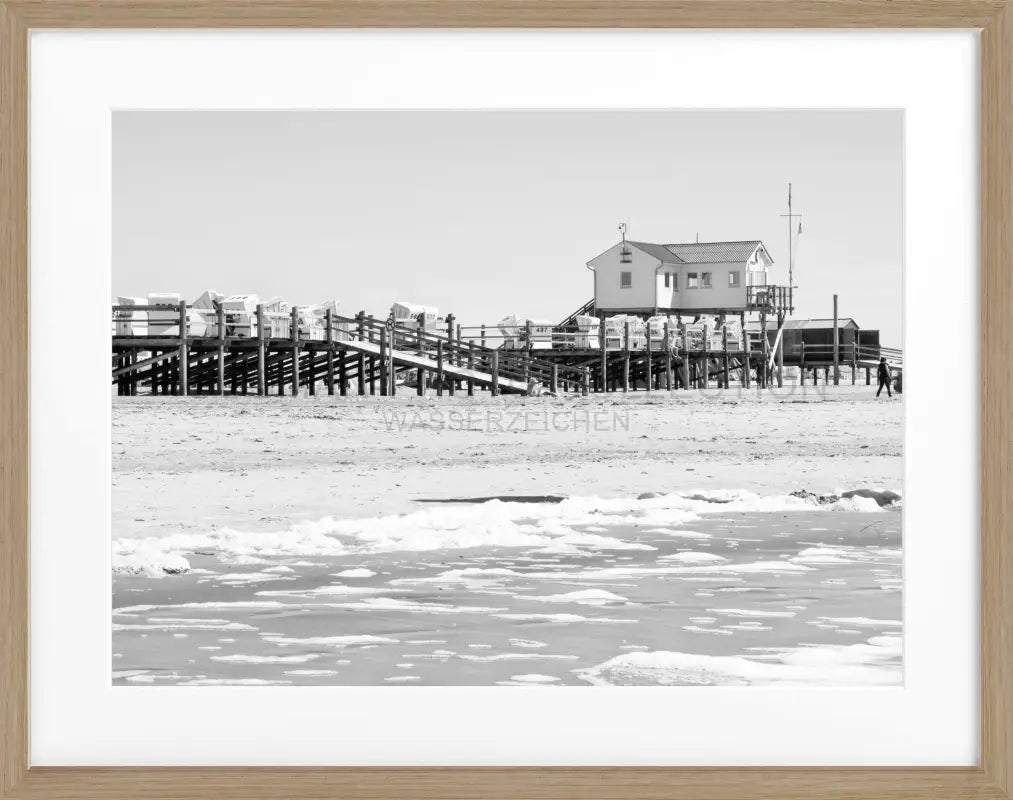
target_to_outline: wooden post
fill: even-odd
[[[421,397],[425,395],[425,370],[421,367],[417,369],[417,395]]]
[[[589,385],[590,381],[589,374],[589,368],[585,366],[582,369],[581,394],[584,396],[587,396],[589,392]]]
[[[455,335],[456,329],[454,323],[455,318],[453,314],[448,314],[446,319],[447,325],[448,358],[451,366],[455,366]],[[455,396],[456,380],[449,380],[448,391],[450,396]]]
[[[340,396],[347,396],[348,385],[347,374],[347,361],[346,359],[347,351],[339,351],[340,360],[338,365],[339,387]]]
[[[532,323],[529,318],[525,323],[524,373],[523,374],[525,384],[530,383],[530,364],[532,356]]]
[[[688,330],[684,325],[682,328],[682,362],[681,366],[682,380],[682,388],[687,391],[690,387],[689,360],[689,351]]]
[[[869,367],[865,367],[865,372],[866,386],[871,385],[871,372]]]
[[[469,370],[474,370],[475,366],[475,344],[474,340],[469,340],[468,347],[468,356],[467,365]],[[469,377],[467,384],[467,396],[472,397],[474,394],[474,383],[473,379]]]
[[[389,379],[387,354],[387,330],[384,326],[380,331],[379,345],[380,357],[380,392],[381,396],[387,396],[389,391]]]
[[[652,391],[653,371],[653,353],[651,339],[651,327],[649,321],[645,325],[646,334],[645,341],[646,367],[646,374],[647,380],[646,391]]]
[[[623,393],[628,392],[630,383],[630,323],[627,319],[624,324],[623,364],[623,373],[622,378],[623,384]]]
[[[551,365],[550,380],[550,391],[554,393],[558,393],[558,364],[554,363]]]
[[[298,308],[294,306],[291,310],[291,319],[292,365],[291,374],[292,384],[291,393],[293,397],[299,395],[300,373],[300,354],[299,341]]]
[[[835,386],[839,385],[840,375],[839,362],[840,358],[839,349],[839,332],[838,309],[838,295],[834,293],[833,298],[833,378]]]
[[[767,332],[766,309],[761,309],[760,319],[761,325],[761,342],[762,368],[758,371],[759,383],[761,388],[767,388],[768,383],[767,376],[768,371],[769,343]]]
[[[481,346],[483,349],[486,348],[486,327],[483,323],[481,326],[480,336]]]
[[[723,335],[722,339],[723,349],[723,366],[724,372],[723,385],[725,389],[730,388],[730,373],[731,369],[730,362],[728,336],[727,327],[723,327],[722,331]]]
[[[600,324],[599,331],[600,357],[600,391],[604,394],[607,390],[607,359],[606,340],[605,317],[604,311],[599,311],[599,320]]]
[[[784,338],[784,324],[785,318],[783,313],[778,315],[778,338],[777,361],[777,380],[778,388],[783,388],[783,361],[785,341]]]
[[[185,301],[181,301],[179,305],[179,378],[180,395],[185,396],[189,394],[188,348],[187,335],[187,305]]]
[[[225,319],[224,310],[221,302],[216,301],[214,305],[216,313],[218,347],[217,358],[217,395],[224,395],[225,373]]]
[[[702,379],[702,383],[701,388],[706,389],[709,387],[709,366],[710,344],[709,337],[706,325],[703,326],[703,332]]]
[[[395,348],[392,342],[388,348],[388,357],[389,361],[388,365],[389,381],[389,396],[396,396],[396,388],[397,370],[395,358]],[[391,330],[391,339],[393,340],[396,336],[396,324]]]
[[[751,386],[751,348],[750,338],[745,326],[743,313],[742,318],[743,322],[742,327],[742,346],[743,352],[741,381],[744,388],[749,389]]]
[[[851,372],[851,384],[855,386],[857,369],[858,353],[857,343],[853,340],[852,345]]]
[[[671,351],[671,336],[670,323],[666,320],[664,328],[664,339],[663,343],[665,354],[665,359],[666,391],[672,392],[673,388],[673,361]]]
[[[444,355],[443,340],[441,339],[437,341],[437,396],[442,397],[443,393],[444,371]]]
[[[498,362],[499,350],[493,350],[490,355],[491,369],[491,393],[493,397],[498,396],[499,392],[499,367]]]
[[[368,369],[369,393],[372,397],[376,395],[377,361],[377,356],[370,355],[368,359]],[[374,330],[373,324],[374,318],[370,313],[367,317],[369,324],[367,335],[367,340],[371,343],[373,342]]]
[[[801,342],[800,369],[800,382],[803,387],[805,384],[806,356],[806,347],[804,337]]]
[[[257,373],[258,395],[265,396],[268,390],[266,379],[266,342],[267,334],[264,304],[258,304],[256,309],[257,325]]]
[[[365,355],[360,352],[358,356],[357,365],[357,388],[359,396],[365,396]],[[365,333],[365,312],[361,310],[356,315],[358,334],[358,341],[364,342],[366,338]]]
[[[326,382],[328,395],[334,396],[334,349],[333,328],[332,313],[331,309],[326,309],[325,314],[326,338],[327,349],[326,360]]]

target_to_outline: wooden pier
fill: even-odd
[[[112,378],[119,395],[291,395],[324,393],[391,396],[398,392],[472,395],[478,390],[498,394],[659,391],[783,385],[784,366],[798,366],[802,380],[840,383],[842,365],[848,368],[852,384],[863,368],[867,384],[881,354],[889,357],[894,368],[902,367],[900,352],[853,343],[850,352],[817,347],[785,348],[780,337],[744,335],[738,345],[730,343],[726,329],[717,348],[709,340],[691,342],[686,327],[665,324],[661,337],[648,334],[638,344],[628,328],[620,346],[609,346],[602,327],[596,346],[577,346],[581,334],[571,320],[552,329],[550,341],[537,341],[529,323],[518,337],[506,337],[494,326],[461,327],[450,314],[443,328],[428,330],[418,321],[378,320],[362,312],[351,318],[328,311],[311,325],[293,308],[285,331],[268,322],[262,305],[251,315],[226,314],[222,307],[202,311],[199,331],[185,302],[178,305],[113,305]],[[129,320],[136,311],[159,321],[136,325]]]

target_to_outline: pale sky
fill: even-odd
[[[405,299],[455,313],[462,324],[494,323],[509,313],[560,320],[593,296],[593,282],[585,263],[618,241],[618,223],[628,222],[630,239],[663,243],[761,239],[775,261],[770,282],[787,284],[787,184],[793,183],[793,210],[803,214],[795,271],[796,318],[831,316],[833,293],[840,295],[840,313],[867,329],[880,329],[884,345],[901,347],[903,208],[903,113],[889,110],[576,110],[131,111],[113,113],[113,293],[122,296],[171,291],[191,301],[206,289],[283,297],[295,304],[336,299],[340,313],[386,315],[392,302]]]

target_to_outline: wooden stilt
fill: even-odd
[[[646,391],[650,392],[652,390],[653,372],[653,352],[652,348],[650,322],[646,322],[645,327],[646,332],[645,343],[646,369]]]
[[[365,396],[365,381],[366,359],[364,353],[359,353],[357,363],[357,389],[359,396]],[[358,339],[362,342],[366,341],[365,326],[365,311],[360,311],[356,316],[358,327]]]
[[[682,328],[682,362],[681,366],[682,380],[682,387],[685,391],[690,389],[690,365],[689,354],[688,331],[684,325]]]
[[[334,348],[333,327],[332,312],[330,308],[325,311],[325,319],[326,333],[325,337],[327,346],[326,361],[326,380],[328,395],[334,396]]]
[[[703,339],[702,368],[702,379],[701,388],[706,389],[709,387],[709,367],[710,345],[708,332],[705,325],[703,332]]]
[[[783,388],[783,372],[784,350],[784,332],[783,332],[785,316],[782,312],[778,316],[778,332],[777,337],[778,341],[777,356],[777,382],[778,388]]]
[[[630,323],[627,319],[624,324],[623,362],[622,363],[622,389],[624,393],[629,391],[630,385]]]
[[[379,339],[380,359],[380,392],[381,396],[388,396],[389,392],[388,353],[387,331],[386,327],[380,329]]]
[[[723,388],[728,389],[730,385],[730,377],[731,371],[729,351],[728,332],[727,327],[723,327],[722,332],[723,358]]]
[[[490,356],[491,387],[490,387],[492,396],[499,396],[499,350],[493,350]]]
[[[264,304],[258,304],[256,309],[257,319],[257,379],[258,395],[262,396],[266,396],[268,389],[266,377],[266,344],[267,334]],[[235,393],[235,379],[233,379],[233,393]]]
[[[221,396],[225,394],[225,320],[224,309],[221,302],[215,301],[215,311],[216,309],[218,342],[217,361],[218,372],[217,377],[217,394]]]
[[[555,394],[559,392],[558,366],[555,362],[551,365],[550,380],[550,391]]]
[[[180,395],[187,396],[189,392],[189,377],[188,364],[189,358],[187,338],[187,304],[183,300],[179,305],[179,379]]]
[[[671,336],[670,323],[666,320],[664,328],[664,337],[663,344],[665,356],[664,360],[665,364],[665,372],[666,390],[670,392],[673,390],[673,361],[671,351]]]
[[[292,355],[291,378],[292,383],[291,390],[292,397],[298,396],[299,392],[300,378],[300,352],[299,341],[298,308],[294,306],[291,310],[291,347]]]
[[[437,340],[437,396],[441,398],[443,394],[444,372],[444,356],[443,339]]]
[[[451,366],[455,366],[456,360],[455,336],[457,332],[454,322],[455,318],[453,314],[447,314],[447,336],[448,348],[447,357]],[[450,379],[448,386],[449,395],[454,397],[456,388],[456,380]]]
[[[806,347],[804,339],[800,343],[801,354],[800,355],[800,382],[803,387],[805,384],[806,356]]]
[[[475,366],[475,344],[474,340],[469,340],[468,347],[468,358],[467,365],[470,370],[474,370]],[[472,397],[474,394],[474,381],[470,377],[467,383],[467,396]]]
[[[599,311],[599,336],[600,358],[599,377],[600,391],[604,394],[607,390],[607,381],[608,365],[606,341],[605,315],[604,311]]]

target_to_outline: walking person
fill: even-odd
[[[892,398],[891,385],[891,376],[890,369],[886,361],[885,357],[881,357],[878,367],[878,387],[876,397],[879,397],[883,388],[886,387],[888,393],[888,397]]]

